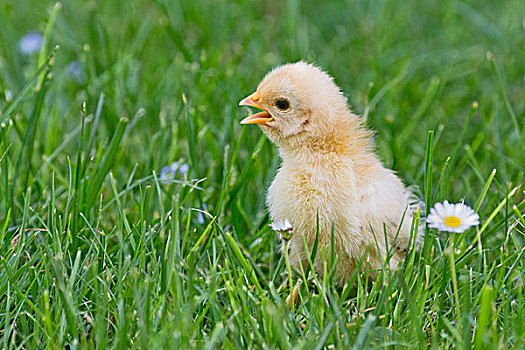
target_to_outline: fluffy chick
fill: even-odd
[[[339,282],[345,283],[355,270],[359,260],[367,254],[362,270],[380,270],[387,259],[391,268],[396,268],[410,244],[419,241],[420,237],[410,237],[413,212],[411,201],[413,197],[393,171],[385,168],[373,152],[371,145],[371,132],[365,128],[360,118],[350,111],[346,99],[331,77],[315,66],[304,62],[282,65],[267,74],[254,93],[241,101],[239,105],[255,107],[263,111],[242,120],[242,124],[257,124],[272,142],[278,146],[282,164],[267,193],[267,204],[273,221],[288,219],[294,228],[294,234],[289,243],[291,263],[297,270],[301,264],[305,269],[309,258],[304,246],[303,236],[311,252],[315,241],[317,226],[319,230],[319,248],[314,263],[315,272],[323,274],[323,257],[320,249],[324,246],[327,253],[331,245],[333,227],[334,244],[336,257],[341,260],[338,277]]]

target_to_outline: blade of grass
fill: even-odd
[[[483,188],[479,197],[474,206],[474,212],[478,212],[484,199],[485,198],[489,188],[496,174],[496,169],[493,169]]]
[[[31,87],[34,81],[39,77],[41,73],[45,71],[47,72],[50,68],[49,66],[54,64],[55,55],[59,47],[56,47],[41,66],[38,67],[38,68],[31,78],[27,80],[27,81],[23,87],[16,95],[12,101],[8,106],[4,112],[0,114],[0,124],[5,122],[10,115],[24,97]],[[48,73],[44,74],[47,76]]]
[[[425,216],[428,216],[430,209],[432,205],[432,178],[433,158],[434,136],[434,131],[430,130],[428,133],[425,160],[425,175],[424,179],[425,185],[424,195],[425,199]]]
[[[510,103],[503,81],[501,73],[493,55],[489,50],[487,53],[487,58],[490,63],[494,73],[496,76],[501,95],[505,103],[505,105],[513,123],[519,140],[521,140],[520,130],[517,117]]]
[[[75,170],[75,174],[73,186],[73,194],[74,198],[72,218],[72,231],[73,229],[72,238],[73,238],[71,247],[73,252],[77,251],[78,247],[78,237],[77,233],[80,229],[77,224],[79,216],[79,206],[80,194],[81,180],[82,158],[83,149],[84,131],[85,120],[86,114],[86,104],[87,103],[83,102],[81,113],[81,126],[80,135],[77,152],[77,162]]]
[[[114,161],[119,150],[122,139],[128,120],[129,119],[122,117],[119,122],[116,129],[107,151],[105,154],[100,166],[95,172],[93,178],[88,187],[86,204],[88,208],[93,206],[102,186],[103,182],[112,166],[114,165]]]
[[[493,289],[490,285],[486,285],[481,292],[481,299],[480,310],[478,318],[477,326],[475,330],[475,348],[479,349],[483,348],[483,339],[490,321],[490,316],[492,309],[493,296],[492,298]]]
[[[51,10],[51,12],[45,28],[41,47],[38,58],[38,66],[42,66],[46,60],[47,48],[53,27],[55,23],[58,13],[63,5],[59,2],[56,2]],[[46,74],[41,73],[36,87],[36,91],[40,90],[44,84],[46,79],[47,79]]]
[[[226,232],[225,235],[227,241],[237,259],[250,279],[257,289],[261,296],[264,296],[265,294],[255,274],[253,267],[248,264],[235,240],[229,232]]]
[[[481,241],[481,236],[488,226],[499,212],[506,204],[509,199],[515,194],[519,187],[515,187],[515,188],[511,190],[508,194],[493,211],[486,220],[485,222],[479,230],[475,238],[469,247],[473,247],[476,243]]]
[[[183,94],[182,97],[184,108],[185,117],[187,130],[187,138],[190,156],[190,170],[198,177],[200,173],[198,167],[199,163],[197,159],[197,140],[195,134],[195,128],[193,120],[193,117],[190,112],[189,107],[189,103],[187,98],[185,94]]]
[[[22,180],[20,184],[23,189],[27,188],[29,175],[31,170],[32,156],[33,155],[37,126],[42,113],[44,101],[49,84],[44,84],[42,88],[38,91],[32,112],[29,118],[21,151],[20,152],[15,170],[15,179],[18,181],[22,176]],[[49,61],[43,74],[46,79],[50,78],[50,73],[54,63],[54,52],[52,57]],[[20,175],[23,167],[25,169],[24,174]],[[14,192],[16,185],[11,187]],[[11,195],[12,198],[13,193]]]

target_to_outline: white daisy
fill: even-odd
[[[291,224],[288,219],[284,219],[286,220],[279,220],[268,225],[273,229],[273,230],[281,234],[282,238],[286,240],[288,240],[292,237],[293,233],[292,234],[293,228]]]
[[[445,231],[457,233],[463,232],[472,226],[479,224],[479,215],[470,207],[462,203],[451,204],[446,200],[442,203],[436,203],[433,209],[432,207],[426,221],[430,228],[435,228],[441,231]]]

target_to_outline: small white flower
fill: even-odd
[[[462,203],[451,204],[446,200],[442,203],[436,203],[433,209],[431,208],[430,213],[426,220],[430,228],[435,228],[441,231],[445,231],[457,233],[463,232],[472,226],[479,224],[479,215],[470,207]]]
[[[13,98],[13,92],[9,90],[5,90],[5,100],[6,102],[10,102]]]
[[[286,220],[279,220],[268,225],[273,229],[273,230],[278,232],[285,231],[290,231],[293,229],[291,224],[288,219],[284,219]]]
[[[273,229],[273,230],[281,234],[281,237],[285,240],[290,240],[293,234],[293,228],[291,224],[288,219],[284,219],[286,220],[279,220],[268,225]]]

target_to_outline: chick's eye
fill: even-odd
[[[277,100],[275,104],[278,109],[283,110],[283,111],[288,109],[290,106],[289,102],[285,100],[281,99],[279,100]]]

